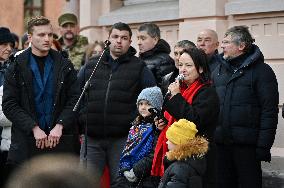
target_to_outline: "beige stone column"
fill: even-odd
[[[124,1],[118,0],[85,0],[81,0],[80,3],[80,22],[81,34],[89,38],[89,42],[94,42],[95,40],[102,41],[106,40],[108,36],[108,31],[106,27],[101,25],[99,25],[98,21],[100,16],[118,8],[122,6],[123,2]]]
[[[212,29],[217,31],[219,38],[219,42],[222,38],[224,33],[227,28],[227,17],[225,16],[225,12],[224,8],[227,0],[209,0],[211,1],[205,0],[179,0],[179,11],[180,9],[179,17],[185,21],[180,23],[179,28],[179,40],[188,39],[195,43],[196,41],[197,35],[201,30],[206,29]]]

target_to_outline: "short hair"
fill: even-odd
[[[84,167],[79,165],[79,161],[78,157],[70,155],[64,154],[47,154],[38,156],[26,162],[19,168],[14,171],[12,175],[9,179],[6,188],[13,188],[15,187],[20,188],[39,188],[37,187],[46,188],[60,187],[69,188],[80,188],[82,187],[87,188],[91,188],[99,183],[99,178],[97,178],[97,174],[92,174],[85,169]]]
[[[208,83],[211,79],[211,74],[208,63],[208,59],[207,56],[203,50],[196,48],[190,48],[188,49],[184,49],[183,53],[187,53],[191,57],[198,72],[200,76],[200,81],[203,83]],[[199,69],[202,68],[203,70],[203,72],[201,73],[199,73]]]
[[[184,49],[195,48],[196,48],[196,46],[192,41],[186,40],[180,40],[182,41],[178,41],[174,47],[174,48],[179,47]]]
[[[152,23],[144,23],[138,27],[138,31],[140,32],[141,31],[146,31],[149,36],[153,38],[157,38],[159,39],[161,38],[160,34],[160,30],[158,26],[156,24]]]
[[[120,22],[113,24],[109,31],[109,37],[113,29],[116,29],[122,31],[124,30],[129,32],[130,38],[132,37],[132,32],[128,24]]]
[[[246,52],[250,50],[252,47],[252,45],[255,41],[249,31],[248,27],[243,25],[241,26],[235,26],[231,28],[228,29],[225,34],[225,37],[230,36],[231,36],[232,40],[236,45],[240,45],[242,43],[246,44],[245,45],[244,51]]]
[[[39,16],[31,18],[28,22],[27,31],[28,29],[28,34],[32,34],[33,32],[33,27],[35,26],[48,25],[50,24],[50,20],[43,16]]]

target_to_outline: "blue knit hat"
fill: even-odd
[[[158,109],[161,110],[162,108],[163,100],[163,96],[160,88],[156,86],[155,87],[151,87],[143,89],[139,95],[137,99],[137,104],[136,102],[137,106],[141,99],[142,100],[147,100],[153,107]]]

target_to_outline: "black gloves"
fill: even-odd
[[[258,147],[256,149],[256,159],[260,161],[270,162],[271,161],[271,157],[270,148]]]

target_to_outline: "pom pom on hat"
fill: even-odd
[[[151,87],[143,89],[139,95],[138,96],[136,104],[137,104],[137,106],[141,99],[142,100],[147,100],[153,107],[159,109],[157,110],[161,110],[162,108],[163,100],[163,96],[160,88],[156,86],[155,87]]]
[[[189,121],[185,119],[181,119],[178,121],[173,123],[168,129],[166,133],[166,138],[173,143],[177,145],[184,144],[189,140],[194,138],[196,134],[199,131],[196,129],[196,125],[192,122]]]

